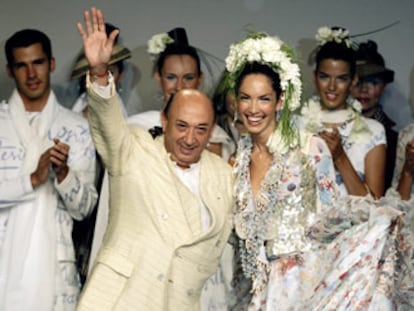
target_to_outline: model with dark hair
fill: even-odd
[[[384,128],[379,122],[362,116],[360,103],[351,97],[351,88],[356,85],[358,79],[356,73],[356,55],[351,45],[351,41],[347,30],[337,27],[321,27],[317,35],[318,43],[315,69],[313,75],[317,95],[308,100],[302,112],[301,120],[306,128],[321,136],[325,141],[331,151],[337,174],[336,180],[343,195],[349,194],[360,196],[372,195],[376,199],[383,195],[384,187],[386,140]]]

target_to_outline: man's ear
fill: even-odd
[[[14,79],[14,74],[12,69],[10,65],[8,64],[6,67],[8,76],[13,79]]]
[[[214,123],[210,130],[209,136],[209,140],[212,138],[214,130],[215,130],[217,124],[214,122]]]
[[[50,61],[50,72],[54,72],[55,68],[55,59],[53,56]]]

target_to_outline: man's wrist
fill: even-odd
[[[63,166],[55,169],[55,173],[58,183],[61,183],[66,177],[69,171],[69,167],[66,165]]]
[[[38,177],[35,173],[32,173],[30,176],[30,181],[33,189],[37,188],[41,183],[40,184],[40,179]]]
[[[89,70],[90,77],[95,78],[102,78],[107,77],[108,73],[108,66],[105,64],[101,64],[101,65],[90,67]]]
[[[89,71],[89,77],[91,82],[95,82],[103,86],[108,84],[110,73],[107,68],[107,66],[101,66],[103,67],[98,67],[90,68]]]

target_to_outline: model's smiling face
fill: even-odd
[[[320,62],[318,70],[314,72],[314,79],[315,85],[321,99],[323,107],[330,110],[334,110],[345,109],[347,104],[346,101],[351,91],[352,86],[356,84],[356,77],[351,77],[350,67],[348,63],[342,60],[329,59],[325,59]]]
[[[272,86],[270,78],[263,74],[259,73],[253,73],[245,76],[242,81],[239,88],[238,105],[238,110],[242,121],[247,131],[254,135],[260,135],[265,137],[269,137],[276,127],[276,113],[280,110],[282,105],[281,102]]]

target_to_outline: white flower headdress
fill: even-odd
[[[260,32],[258,33],[250,33],[246,38],[239,42],[230,46],[229,54],[225,60],[228,78],[228,86],[233,89],[237,80],[247,64],[256,62],[257,63],[268,66],[279,75],[281,87],[284,93],[283,98],[283,108],[281,116],[279,119],[279,124],[274,134],[270,137],[268,145],[271,151],[276,149],[275,144],[279,144],[283,140],[285,149],[297,145],[297,133],[291,123],[291,114],[301,106],[302,86],[300,71],[298,64],[294,62],[294,51],[281,40],[277,37],[269,35],[265,33]]]
[[[247,38],[236,44],[231,44],[229,54],[225,60],[227,70],[230,76],[230,82],[234,88],[235,82],[247,63],[251,63],[255,62],[270,66],[280,77],[282,90],[285,92],[285,98],[284,105],[288,107],[290,111],[295,111],[300,106],[302,91],[302,83],[300,75],[299,65],[293,62],[293,50],[289,47],[277,37],[271,37],[264,33],[255,33],[249,35]]]
[[[317,40],[319,45],[321,46],[329,42],[333,41],[340,44],[341,43],[345,43],[345,45],[349,48],[351,47],[352,43],[352,42],[349,36],[349,31],[345,29],[337,27],[332,28],[327,26],[324,26],[319,28],[316,35],[315,34],[315,39]]]
[[[174,39],[169,36],[168,33],[163,32],[155,35],[151,37],[147,44],[147,51],[150,55],[153,58],[157,58],[159,54],[163,52],[166,49],[167,45],[174,42]]]

